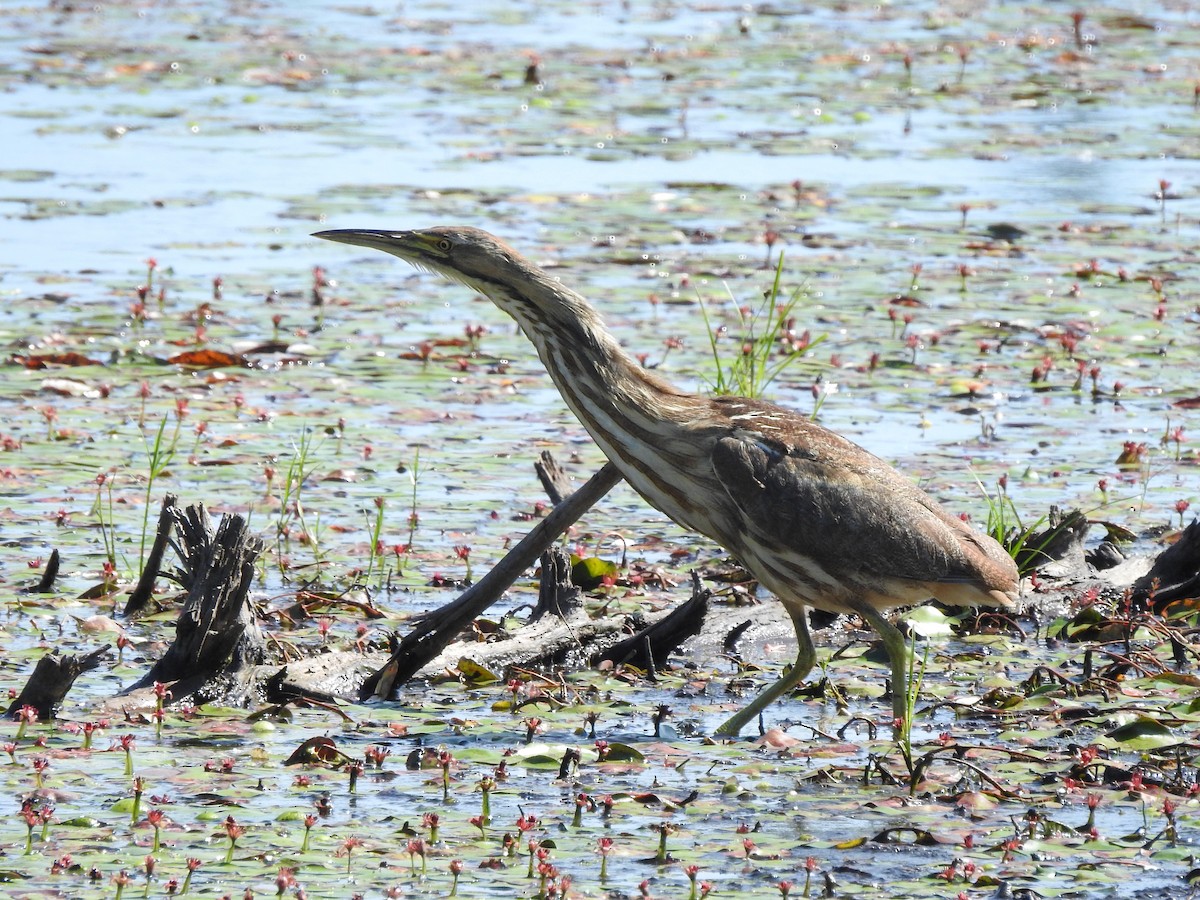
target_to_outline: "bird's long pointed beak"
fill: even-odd
[[[311,236],[326,240],[375,249],[385,250],[394,247],[413,232],[358,229],[337,229],[317,232]]]
[[[317,232],[313,236],[321,239],[383,251],[404,261],[422,270],[431,272],[478,289],[477,285],[458,267],[450,263],[451,242],[442,234],[435,230],[431,232],[416,230],[398,231],[363,229],[339,229]]]
[[[400,231],[357,229],[339,229],[317,232],[312,236],[323,239],[383,251],[417,266],[460,280],[462,275],[453,268],[445,265],[450,243],[443,237],[423,231]]]

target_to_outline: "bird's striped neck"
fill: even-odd
[[[555,284],[553,298],[514,297],[506,290],[488,291],[490,298],[513,316],[533,344],[563,398],[599,446],[640,494],[680,524],[711,535],[711,527],[697,505],[704,494],[683,484],[678,473],[701,473],[709,469],[708,461],[700,457],[706,442],[696,440],[694,429],[712,417],[708,400],[683,392],[643,368],[622,349],[584,298]],[[674,478],[663,477],[668,472],[676,473]]]

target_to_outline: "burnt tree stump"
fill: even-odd
[[[552,615],[563,619],[583,609],[583,601],[581,591],[573,582],[570,556],[561,545],[556,545],[541,553],[541,575],[539,585],[538,601],[530,617],[530,621],[539,621],[543,616]]]
[[[1079,510],[1071,510],[1064,513],[1057,506],[1052,506],[1047,517],[1047,528],[1026,536],[1014,560],[1022,570],[1053,566],[1048,573],[1060,577],[1071,575],[1080,577],[1089,571],[1085,554],[1084,543],[1090,524],[1085,514]]]
[[[172,505],[169,517],[177,537],[171,541],[182,567],[170,576],[184,587],[187,595],[176,625],[175,641],[142,679],[125,693],[158,683],[173,683],[172,701],[209,702],[217,700],[230,705],[244,705],[253,699],[254,667],[265,660],[265,643],[249,603],[249,592],[257,559],[263,549],[262,540],[250,534],[243,516],[225,514],[216,529],[201,503],[182,510]]]

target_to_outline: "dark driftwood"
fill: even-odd
[[[571,581],[569,556],[557,546],[543,553],[538,608],[527,623],[505,638],[485,642],[466,639],[453,642],[430,663],[426,671],[453,670],[464,658],[503,677],[509,667],[528,669],[587,666],[603,660],[632,664],[651,672],[666,662],[670,654],[689,638],[699,633],[705,623],[710,593],[700,587],[698,576],[693,576],[694,596],[670,613],[637,618],[651,621],[635,635],[630,636],[630,616],[623,614],[591,619],[584,611],[580,593]]]
[[[171,507],[178,540],[172,542],[183,568],[172,575],[188,592],[177,623],[175,641],[147,674],[125,693],[160,682],[172,684],[173,701],[207,702],[216,699],[228,704],[248,703],[254,666],[265,658],[264,641],[248,601],[255,563],[264,546],[258,538],[250,535],[244,517],[225,514],[216,530],[202,504],[180,511],[176,505]]]
[[[664,665],[670,654],[688,639],[700,633],[705,623],[711,592],[701,586],[699,576],[693,573],[693,592],[690,599],[677,607],[668,615],[649,625],[634,635],[618,643],[599,654],[596,661],[610,661],[617,664],[629,664],[642,669],[650,670]]]
[[[583,606],[582,594],[577,586],[572,581],[570,556],[559,545],[545,550],[541,556],[541,575],[539,585],[538,601],[530,617],[530,622],[535,622],[547,615],[566,618],[581,610]]]
[[[21,589],[19,593],[47,593],[52,591],[54,582],[60,569],[61,559],[59,551],[54,548],[42,575],[37,584]]]
[[[1047,517],[1048,527],[1027,537],[1016,557],[1017,564],[1023,571],[1030,568],[1038,570],[1055,563],[1054,575],[1082,577],[1089,571],[1085,553],[1085,539],[1090,526],[1086,515],[1077,509],[1064,513],[1057,507],[1051,507]]]
[[[123,614],[127,616],[137,615],[145,609],[151,599],[155,580],[160,571],[164,554],[170,540],[175,522],[178,516],[177,495],[168,492],[164,497],[160,511],[155,539],[138,582],[127,601]]]
[[[566,472],[559,464],[550,451],[546,450],[541,452],[539,459],[534,465],[538,478],[551,501],[552,505],[556,505],[572,493],[572,489],[570,479]]]
[[[404,636],[389,661],[363,683],[359,693],[360,699],[393,697],[397,689],[447,647],[468,624],[496,601],[551,543],[621,480],[621,475],[612,463],[606,463],[584,486],[560,503],[536,526],[491,570],[458,598],[420,620],[409,634]]]
[[[456,669],[464,658],[502,677],[511,666],[524,670],[575,669],[586,667],[597,653],[628,634],[628,616],[620,615],[591,619],[581,610],[564,618],[547,616],[538,621],[523,625],[510,636],[503,639],[486,642],[463,640],[453,642],[422,671],[431,675]]]
[[[467,630],[424,666],[419,674],[433,675],[456,668],[465,659],[491,671],[502,674],[513,665],[525,670],[584,666],[603,649],[628,634],[628,616],[620,615],[591,620],[583,611],[582,600],[570,579],[569,557],[556,546],[542,555],[538,608],[545,609],[545,614],[532,613],[529,621],[510,634],[499,634],[484,643]],[[291,663],[265,684],[267,698],[273,702],[324,702],[328,697],[344,695],[347,683],[357,685],[378,669],[361,654],[335,650]]]
[[[13,717],[22,707],[31,706],[38,710],[39,718],[46,720],[51,718],[79,675],[98,667],[109,652],[110,645],[105,646],[84,656],[48,654],[40,659],[25,686],[6,712],[6,716]]]
[[[1183,530],[1176,542],[1159,554],[1149,571],[1133,584],[1132,601],[1138,605],[1151,605],[1159,611],[1167,604],[1176,600],[1200,597],[1200,519],[1196,519]]]

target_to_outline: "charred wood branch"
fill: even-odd
[[[741,622],[728,631],[723,640],[722,645],[724,652],[728,655],[738,657],[737,645],[741,638],[753,623],[749,618]]]
[[[693,573],[693,596],[665,617],[651,624],[636,634],[606,650],[597,657],[596,661],[610,661],[616,664],[628,664],[649,671],[665,664],[668,658],[683,642],[699,633],[703,627],[708,608],[711,592],[701,586],[698,576]]]
[[[495,602],[553,541],[621,480],[620,472],[610,463],[606,463],[586,484],[557,506],[536,526],[492,569],[458,598],[425,617],[402,639],[396,651],[387,663],[364,682],[359,694],[361,700],[373,697],[393,698],[398,688],[440,654],[470,622]]]
[[[1125,556],[1117,545],[1112,541],[1105,539],[1096,547],[1086,553],[1086,560],[1096,571],[1102,571],[1113,568],[1125,561]]]
[[[1048,528],[1027,536],[1015,558],[1016,563],[1022,572],[1035,568],[1047,575],[1080,577],[1086,574],[1088,570],[1084,549],[1084,542],[1089,526],[1086,515],[1078,510],[1072,510],[1064,514],[1056,507],[1051,507],[1048,516]],[[1052,570],[1047,567],[1054,563]]]
[[[570,556],[559,546],[545,550],[541,556],[541,572],[537,605],[532,612],[531,621],[537,621],[548,614],[565,619],[583,608],[583,600],[580,590],[572,581]]]
[[[548,616],[539,621],[527,624],[498,639],[487,642],[465,640],[452,643],[421,672],[430,676],[459,668],[464,660],[504,678],[511,669],[548,671],[557,668],[577,669],[585,667],[598,648],[607,646],[627,633],[625,616],[613,616],[593,621],[580,613],[568,619]]]
[[[52,718],[57,708],[62,702],[79,675],[98,667],[109,653],[110,645],[105,646],[84,656],[50,653],[40,659],[25,686],[6,712],[6,716],[10,718],[26,705],[38,710],[39,718],[44,720]]]
[[[606,659],[633,664],[652,674],[683,641],[700,632],[706,620],[709,592],[700,589],[697,578],[693,598],[668,615],[655,615],[650,623],[630,637],[630,615],[617,615],[594,619],[588,618],[581,606],[564,608],[561,614],[547,614],[522,626],[501,639],[484,642],[465,640],[452,643],[424,669],[425,674],[454,670],[465,659],[503,678],[511,668],[546,670],[561,667],[579,668]],[[566,558],[549,566],[543,557],[543,591],[553,582],[562,582],[566,566]]]
[[[571,481],[567,473],[559,464],[550,451],[546,450],[541,452],[539,459],[534,465],[537,476],[550,500],[552,505],[557,505],[572,493]]]
[[[126,693],[158,682],[175,683],[172,690],[173,701],[208,702],[218,698],[229,705],[246,703],[254,667],[265,659],[264,641],[248,601],[256,561],[263,548],[261,540],[249,534],[245,519],[237,515],[225,515],[215,530],[203,505],[193,505],[182,511],[172,506],[178,541],[176,548],[183,570],[173,575],[187,587],[187,595],[176,625],[176,640],[149,672]]]
[[[36,584],[22,589],[19,593],[46,593],[51,592],[59,571],[61,560],[59,551],[54,549],[51,554],[41,578]]]
[[[1200,597],[1200,519],[1196,519],[1179,534],[1178,540],[1158,555],[1149,571],[1133,584],[1131,599],[1135,605],[1141,607],[1152,606],[1157,612],[1173,601]]]
[[[143,612],[152,597],[154,583],[161,569],[164,554],[171,537],[178,514],[177,495],[167,492],[163,500],[153,545],[137,584],[128,599],[123,612],[125,616],[133,616]]]
[[[289,679],[288,667],[286,666],[277,671],[263,682],[264,697],[268,703],[280,705],[295,703],[303,704],[308,703],[324,706],[336,706],[339,701],[338,697],[330,693],[299,685],[294,681]]]

